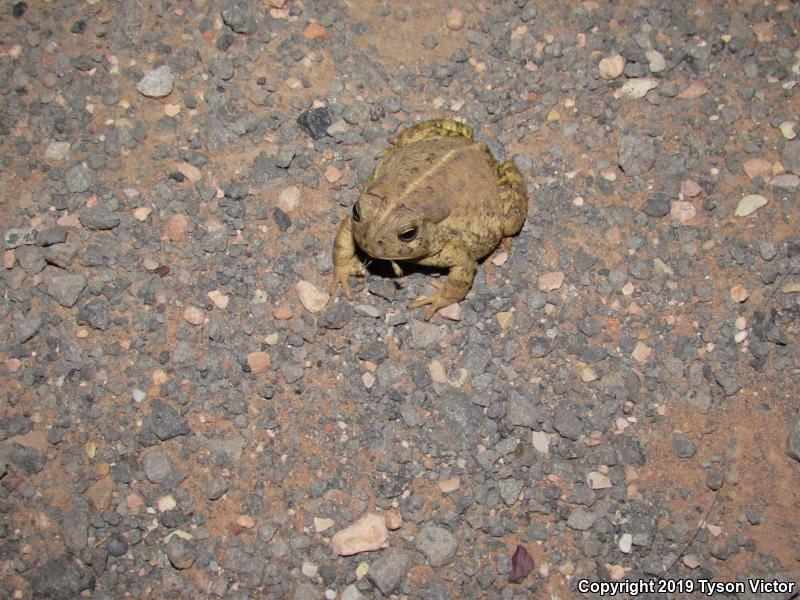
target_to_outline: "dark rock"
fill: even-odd
[[[279,369],[283,377],[287,384],[292,384],[302,379],[305,373],[304,367],[299,362],[292,361],[281,362]]]
[[[318,140],[328,135],[327,130],[332,123],[333,115],[328,109],[323,107],[309,110],[302,113],[298,116],[297,121],[301,128],[309,134],[314,140]]]
[[[578,272],[583,272],[589,269],[598,262],[597,258],[587,253],[581,248],[575,254],[572,261],[574,269]]]
[[[450,563],[454,559],[458,544],[454,535],[448,530],[438,526],[427,524],[420,529],[417,535],[415,542],[416,548],[426,556],[431,566],[435,568],[441,567]]]
[[[158,399],[153,399],[150,404],[150,412],[146,426],[150,426],[159,440],[163,441],[171,439],[180,435],[188,435],[190,431],[186,420],[178,414],[174,408]]]
[[[0,448],[0,462],[4,465],[10,465],[27,476],[31,476],[41,471],[45,466],[47,459],[46,455],[35,448],[12,441],[6,441]]]
[[[280,231],[283,232],[287,231],[292,225],[292,221],[289,215],[279,207],[274,207],[273,209],[272,216]]]
[[[16,322],[16,339],[18,343],[24,343],[31,339],[40,329],[42,327],[43,321],[41,314],[30,314]]]
[[[601,333],[602,329],[601,323],[596,319],[588,318],[584,318],[579,320],[577,324],[578,328],[582,333],[588,337],[594,337]]]
[[[642,211],[649,216],[656,218],[661,218],[670,213],[671,207],[671,200],[668,194],[661,191],[651,194],[642,207]]]
[[[36,236],[36,246],[45,247],[65,242],[67,238],[68,231],[66,227],[55,226],[39,231]]]
[[[12,5],[12,16],[15,18],[20,18],[25,15],[28,9],[28,6],[26,2],[17,2]]]
[[[362,360],[368,360],[379,364],[385,360],[388,356],[388,349],[385,343],[379,340],[373,340],[367,342],[361,349],[357,357]]]
[[[69,267],[77,254],[78,250],[78,246],[74,244],[58,244],[46,248],[44,252],[44,257],[47,262],[51,264],[65,269]]]
[[[385,596],[394,590],[405,576],[411,565],[412,559],[411,552],[402,548],[392,547],[382,552],[380,557],[371,564],[367,576],[379,589]]]
[[[381,475],[376,475],[373,479],[373,483],[376,490],[383,498],[391,498],[396,497],[406,491],[411,481],[411,476],[405,468],[400,468],[385,476]]]
[[[575,441],[579,439],[582,429],[582,425],[580,420],[575,414],[568,410],[558,409],[553,419],[553,428],[563,437]]]
[[[782,156],[782,163],[785,169],[797,175],[800,175],[800,140],[785,141]]]
[[[655,147],[653,141],[647,138],[628,135],[622,137],[618,152],[618,158],[619,164],[624,173],[630,177],[642,175],[653,167],[655,160]]]
[[[74,306],[77,301],[80,294],[86,287],[86,280],[84,276],[80,274],[69,274],[65,275],[58,275],[50,277],[46,280],[46,290],[47,294],[54,298],[58,303],[67,308]]]
[[[125,555],[129,548],[128,542],[121,536],[117,534],[110,536],[106,543],[106,548],[110,556],[117,557]]]
[[[235,201],[240,201],[245,199],[248,197],[250,190],[249,184],[245,181],[241,180],[237,180],[230,183],[225,187],[224,192],[225,197]]]
[[[350,303],[344,302],[339,302],[328,306],[320,319],[320,324],[327,329],[341,329],[356,317],[356,312]]]
[[[501,499],[506,506],[511,507],[516,503],[518,499],[524,483],[521,479],[508,478],[498,482],[496,487]]]
[[[422,37],[422,44],[427,50],[431,50],[435,48],[438,44],[438,39],[434,36],[429,34]]]
[[[215,229],[205,235],[202,241],[202,248],[205,252],[212,253],[223,252],[227,249],[228,241],[228,233],[226,229]]]
[[[548,355],[552,350],[552,346],[551,342],[548,338],[537,336],[530,338],[528,345],[528,349],[532,358],[542,358]]]
[[[536,398],[530,398],[516,391],[512,391],[508,404],[508,408],[506,418],[511,425],[533,428],[537,425],[540,419],[540,414],[536,406]]]
[[[220,13],[224,23],[235,32],[248,35],[253,33],[257,30],[258,24],[250,3],[246,0],[225,0],[222,6]]]
[[[582,345],[576,349],[579,359],[586,364],[592,364],[606,359],[608,355],[606,348],[601,346],[596,346]]]
[[[108,309],[108,303],[103,299],[97,298],[88,302],[78,311],[77,318],[77,324],[87,324],[99,330],[104,330],[110,325],[110,319]]]
[[[36,274],[40,272],[45,268],[46,264],[44,253],[40,247],[31,245],[18,247],[15,251],[15,256],[17,261],[24,271],[30,274]]]
[[[726,396],[731,396],[740,390],[741,386],[736,378],[726,373],[717,372],[715,375],[715,379],[722,389]]]
[[[496,579],[496,575],[490,566],[486,566],[478,571],[475,577],[478,584],[483,590],[487,590],[494,583]]]

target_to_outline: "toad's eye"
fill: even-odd
[[[359,222],[361,219],[361,215],[359,209],[359,202],[357,201],[353,204],[352,211],[352,217],[355,222]]]
[[[412,226],[403,230],[398,233],[398,239],[404,242],[409,242],[415,239],[417,235],[418,231],[417,226]]]

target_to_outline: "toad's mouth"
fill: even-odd
[[[365,254],[373,259],[391,261],[416,262],[437,253],[426,245],[408,249],[408,253],[403,253],[395,251],[391,251],[392,249],[383,247],[374,243],[362,243],[356,239],[356,244]]]
[[[428,255],[425,254],[406,256],[394,256],[374,254],[372,252],[368,252],[364,250],[367,256],[375,260],[385,260],[391,262],[409,262],[413,263],[423,259]]]
[[[358,247],[367,255],[373,259],[391,261],[396,261],[415,262],[427,257],[432,253],[427,246],[418,246],[413,249],[409,248],[409,252],[405,254],[398,252],[389,252],[390,248],[381,247],[381,245],[360,240],[356,236],[355,241]]]
[[[368,249],[358,246],[371,258],[377,260],[383,260],[393,262],[397,261],[404,262],[415,262],[427,256],[427,254],[423,253],[412,255],[403,256],[393,255],[384,255],[377,253],[370,252]]]

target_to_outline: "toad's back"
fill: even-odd
[[[437,226],[437,236],[440,243],[455,243],[476,258],[484,255],[494,248],[503,235],[502,218],[503,213],[496,172],[497,164],[484,143],[458,137],[425,140],[393,149],[381,162],[366,190],[387,199],[386,211],[403,206],[416,210],[425,215],[448,214]],[[440,210],[444,206],[448,211]]]

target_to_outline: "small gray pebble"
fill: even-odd
[[[46,290],[47,294],[54,298],[58,303],[67,308],[74,306],[77,301],[80,294],[86,287],[86,278],[80,274],[68,274],[66,275],[59,275],[50,277],[46,279]]]
[[[172,535],[166,547],[166,552],[170,562],[176,569],[182,570],[190,568],[196,559],[196,551],[193,546],[192,543],[176,535]]]
[[[694,456],[697,450],[696,445],[687,437],[683,434],[675,434],[673,437],[673,446],[678,457],[683,458],[690,458]]]
[[[159,451],[153,451],[146,453],[142,460],[142,466],[148,480],[152,483],[160,483],[168,478],[172,471],[172,466],[170,458],[166,453]]]
[[[379,589],[385,596],[394,590],[405,576],[411,565],[412,557],[411,552],[402,548],[392,547],[382,552],[379,558],[371,564],[367,576]]]
[[[222,497],[228,491],[228,484],[224,477],[216,477],[207,481],[204,490],[207,499],[214,501]]]
[[[120,224],[121,220],[118,214],[109,211],[101,207],[94,207],[81,211],[78,218],[82,225],[90,229],[99,230],[109,230],[115,228]]]
[[[161,98],[169,95],[172,91],[174,83],[174,77],[170,68],[168,65],[163,65],[146,73],[140,80],[137,85],[137,91],[146,97],[155,98]]]
[[[444,528],[433,525],[426,524],[420,529],[415,542],[416,548],[426,556],[431,566],[435,568],[441,567],[450,563],[455,555],[457,548],[457,541],[451,532]]]
[[[128,542],[122,537],[118,535],[113,535],[106,541],[106,548],[110,556],[117,557],[122,556],[127,553],[129,546]]]

